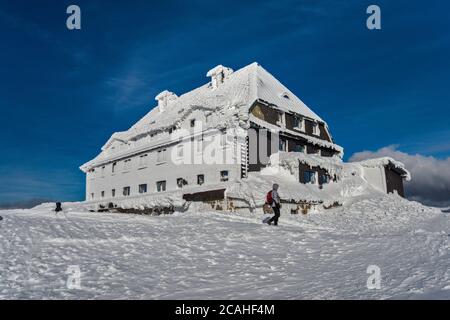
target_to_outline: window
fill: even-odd
[[[308,183],[315,184],[316,180],[316,173],[313,171],[305,171],[303,175],[304,181],[304,183]]]
[[[129,196],[130,194],[130,187],[128,186],[129,187],[124,187],[123,190],[123,195],[125,196]]]
[[[131,159],[126,159],[128,160],[124,160],[124,171],[128,171],[131,167]]]
[[[159,181],[156,183],[157,187],[157,192],[161,192],[166,191],[166,181]]]
[[[115,197],[115,193],[117,191],[114,189],[112,189],[111,192],[112,197]]]
[[[223,182],[228,181],[229,179],[229,174],[228,170],[223,170],[225,171],[220,171],[220,181]]]
[[[95,199],[94,198],[94,193],[91,193],[91,200]]]
[[[204,184],[205,180],[204,174],[200,174],[198,175],[197,176],[197,184],[200,185]]]
[[[112,173],[115,173],[116,165],[117,167],[117,162],[116,162],[112,164]]]
[[[304,126],[304,121],[302,117],[296,116],[294,118],[294,128],[299,130],[303,130]]]
[[[101,191],[101,196],[103,199],[105,195],[105,191]]]
[[[298,143],[297,142],[294,146],[294,150],[293,151],[295,152],[299,152],[304,153],[305,151],[305,146]]]
[[[286,140],[282,139],[280,139],[279,142],[279,151],[286,151]]]
[[[140,184],[139,187],[139,192],[140,194],[148,192],[147,191],[147,184]]]
[[[283,112],[279,112],[278,115],[277,125],[282,126],[286,125],[285,124],[285,113]]]
[[[158,149],[157,156],[157,163],[162,163],[166,161],[166,149],[160,149],[159,151]]]
[[[191,119],[190,122],[190,127],[195,127],[195,121],[196,123],[195,119]]]
[[[329,183],[330,179],[328,175],[324,174],[320,174],[319,177],[319,183],[320,185]]]
[[[313,129],[313,133],[314,135],[318,135],[320,134],[319,127],[317,123],[314,123],[312,127]]]
[[[176,184],[177,182],[177,187],[181,189],[181,187],[182,189],[184,185],[187,185],[187,181],[185,179],[181,178],[177,178]]]
[[[143,154],[145,155],[141,155],[139,158],[139,166],[142,167],[147,165],[148,154]]]

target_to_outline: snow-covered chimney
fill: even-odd
[[[158,102],[158,106],[159,112],[163,112],[167,109],[166,108],[170,101],[175,100],[177,97],[177,95],[172,92],[165,90],[164,91],[158,94],[155,98]]]
[[[233,73],[233,69],[225,67],[221,65],[219,65],[208,71],[207,76],[207,77],[211,77],[211,85],[213,89],[214,89],[221,85],[229,75]]]

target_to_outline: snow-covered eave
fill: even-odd
[[[341,146],[325,140],[310,136],[306,134],[298,132],[285,128],[279,127],[275,125],[269,123],[258,118],[253,115],[249,115],[249,121],[261,127],[265,128],[274,132],[280,132],[287,133],[291,135],[305,139],[308,142],[314,145],[323,147],[331,149],[337,152],[342,159],[344,150]]]
[[[396,160],[390,157],[380,157],[382,158],[378,158],[363,160],[364,161],[355,162],[357,163],[364,167],[370,167],[368,168],[391,166],[397,171],[398,171],[402,178],[406,180],[406,181],[410,181],[411,179],[411,175],[409,171],[408,171],[403,163]]]
[[[277,104],[271,103],[260,98],[257,98],[255,102],[250,106],[252,106],[250,109],[254,106],[254,104],[258,102],[263,104],[271,108],[282,111],[289,114],[293,114],[314,122],[322,123],[326,127],[328,132],[328,125],[324,120],[319,117],[315,118],[302,114],[303,113],[293,111],[285,107],[276,105]]]

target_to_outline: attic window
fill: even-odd
[[[290,100],[290,97],[288,93],[287,92],[283,92],[281,95],[281,97],[286,99]]]

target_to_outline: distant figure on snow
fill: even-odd
[[[61,203],[60,202],[56,202],[56,206],[55,211],[57,213],[61,211],[62,211]]]
[[[272,221],[276,227],[278,224],[278,220],[280,216],[280,210],[281,206],[280,199],[278,192],[279,185],[275,183],[273,186],[272,190],[269,192],[268,197],[269,198],[271,203],[269,203],[273,209],[274,215],[272,218],[267,221],[267,224],[272,225]]]

